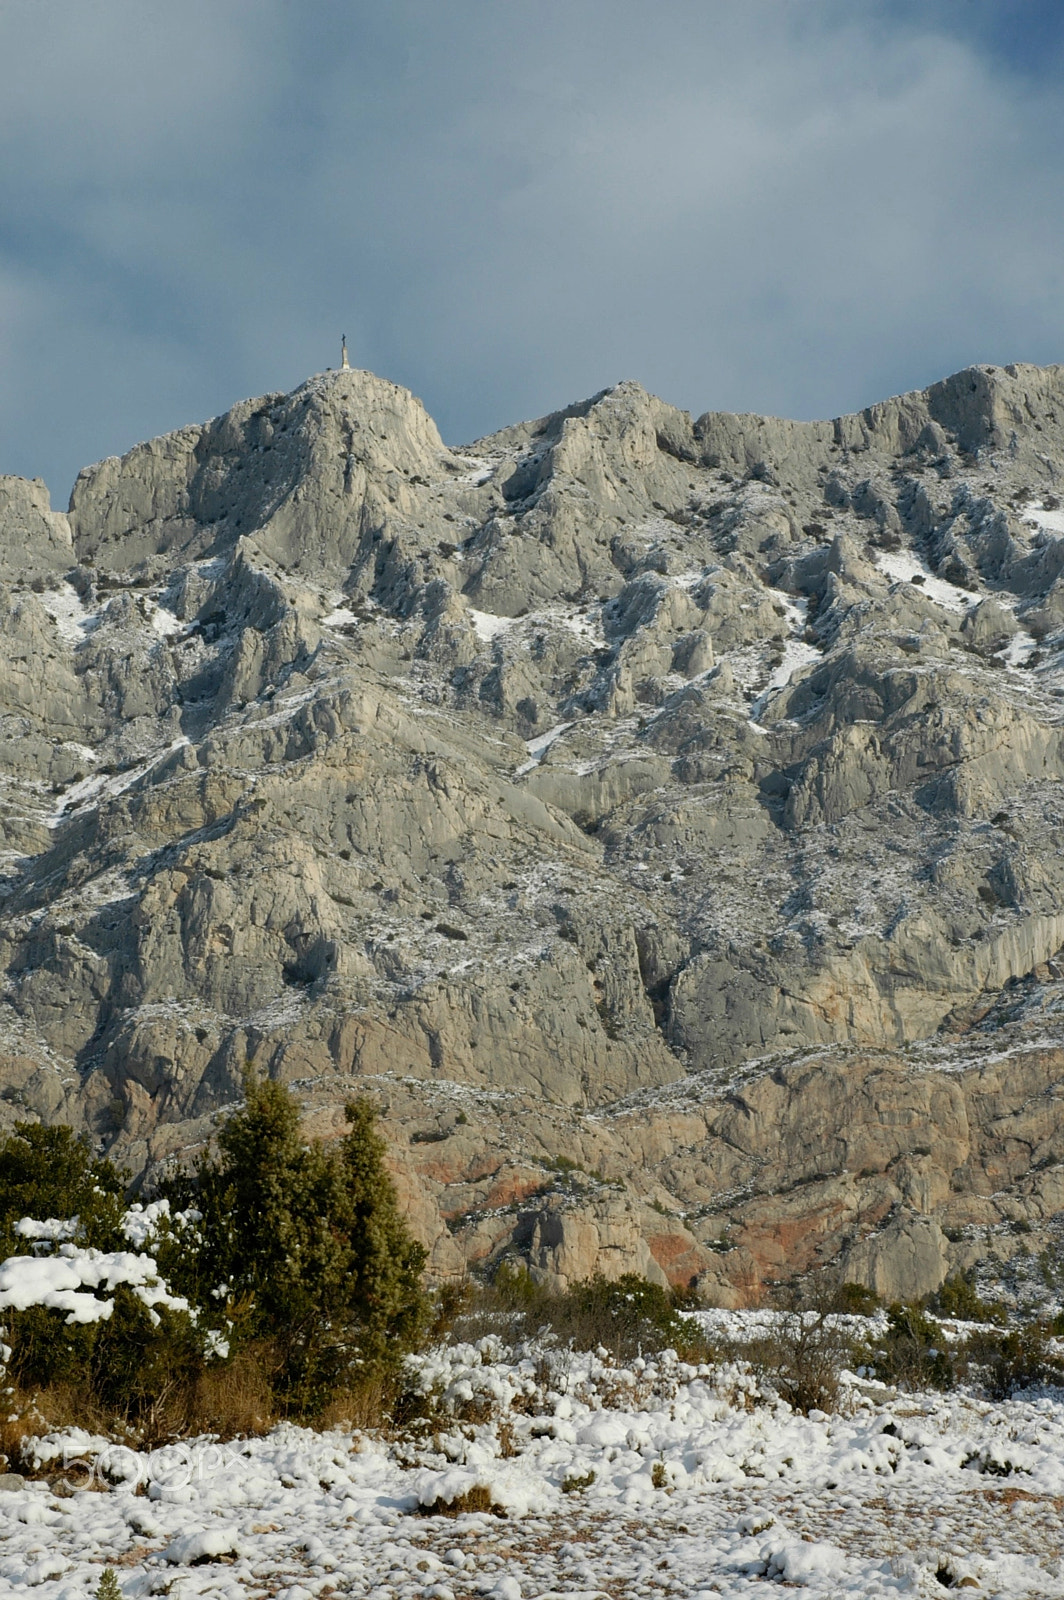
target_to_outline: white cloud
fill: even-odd
[[[758,0],[706,5],[703,0],[545,0],[531,9],[478,0],[289,5],[283,0],[145,8],[140,0],[51,0],[48,8],[16,0],[0,11],[0,48],[20,88],[0,105],[0,308],[2,468],[46,474],[62,492],[80,460],[222,407],[245,392],[288,385],[334,359],[337,334],[346,330],[359,357],[416,388],[454,439],[566,402],[626,375],[683,404],[828,414],[931,379],[970,360],[1056,359],[1064,331],[1064,227],[1054,202],[1064,173],[1058,82],[1017,78],[969,39],[931,26],[926,11]]]

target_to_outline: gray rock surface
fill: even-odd
[[[1064,368],[981,367],[830,423],[681,413],[630,383],[461,449],[447,449],[416,398],[367,372],[330,372],[85,469],[65,515],[51,511],[42,484],[0,478],[0,1120],[67,1118],[147,1177],[206,1141],[251,1067],[295,1085],[312,1126],[331,1136],[344,1099],[358,1087],[380,1098],[405,1203],[441,1275],[515,1251],[548,1283],[631,1269],[699,1283],[724,1304],[758,1296],[772,1279],[832,1263],[888,1293],[907,1293],[1024,1227],[1044,1231],[1063,1207],[1064,1095],[1057,1043],[1064,985],[1064,682]]]
[[[841,1271],[846,1281],[861,1283],[872,1289],[888,1302],[919,1300],[939,1289],[948,1276],[951,1263],[947,1239],[933,1217],[899,1215],[887,1227],[863,1240],[843,1255]]]

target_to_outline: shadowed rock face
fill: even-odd
[[[1043,1230],[1059,1210],[1061,947],[1064,943],[1064,508],[1064,368],[977,368],[830,424],[708,414],[696,422],[633,385],[449,451],[417,399],[368,372],[332,372],[100,463],[79,475],[67,516],[50,511],[42,484],[0,478],[0,828],[3,834],[0,1116],[73,1120],[139,1173],[200,1145],[251,1067],[297,1085],[313,1128],[332,1134],[344,1098],[360,1087],[380,1096],[407,1205],[441,1273],[515,1249],[554,1281],[635,1268],[735,1300],[829,1260],[887,1293],[916,1293],[1020,1223]]]

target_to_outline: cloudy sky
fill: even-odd
[[[158,432],[215,414],[245,395],[287,388],[338,360],[339,334],[347,332],[354,360],[413,388],[454,444],[632,377],[684,407],[831,416],[976,362],[1064,360],[1064,5],[1050,0],[424,0],[0,0],[0,471],[43,477],[62,506],[78,466]]]

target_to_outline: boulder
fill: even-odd
[[[903,1214],[893,1218],[882,1230],[853,1246],[842,1257],[840,1271],[844,1280],[862,1284],[887,1301],[915,1302],[936,1291],[946,1279],[950,1269],[950,1256],[947,1239],[934,1218]]]

